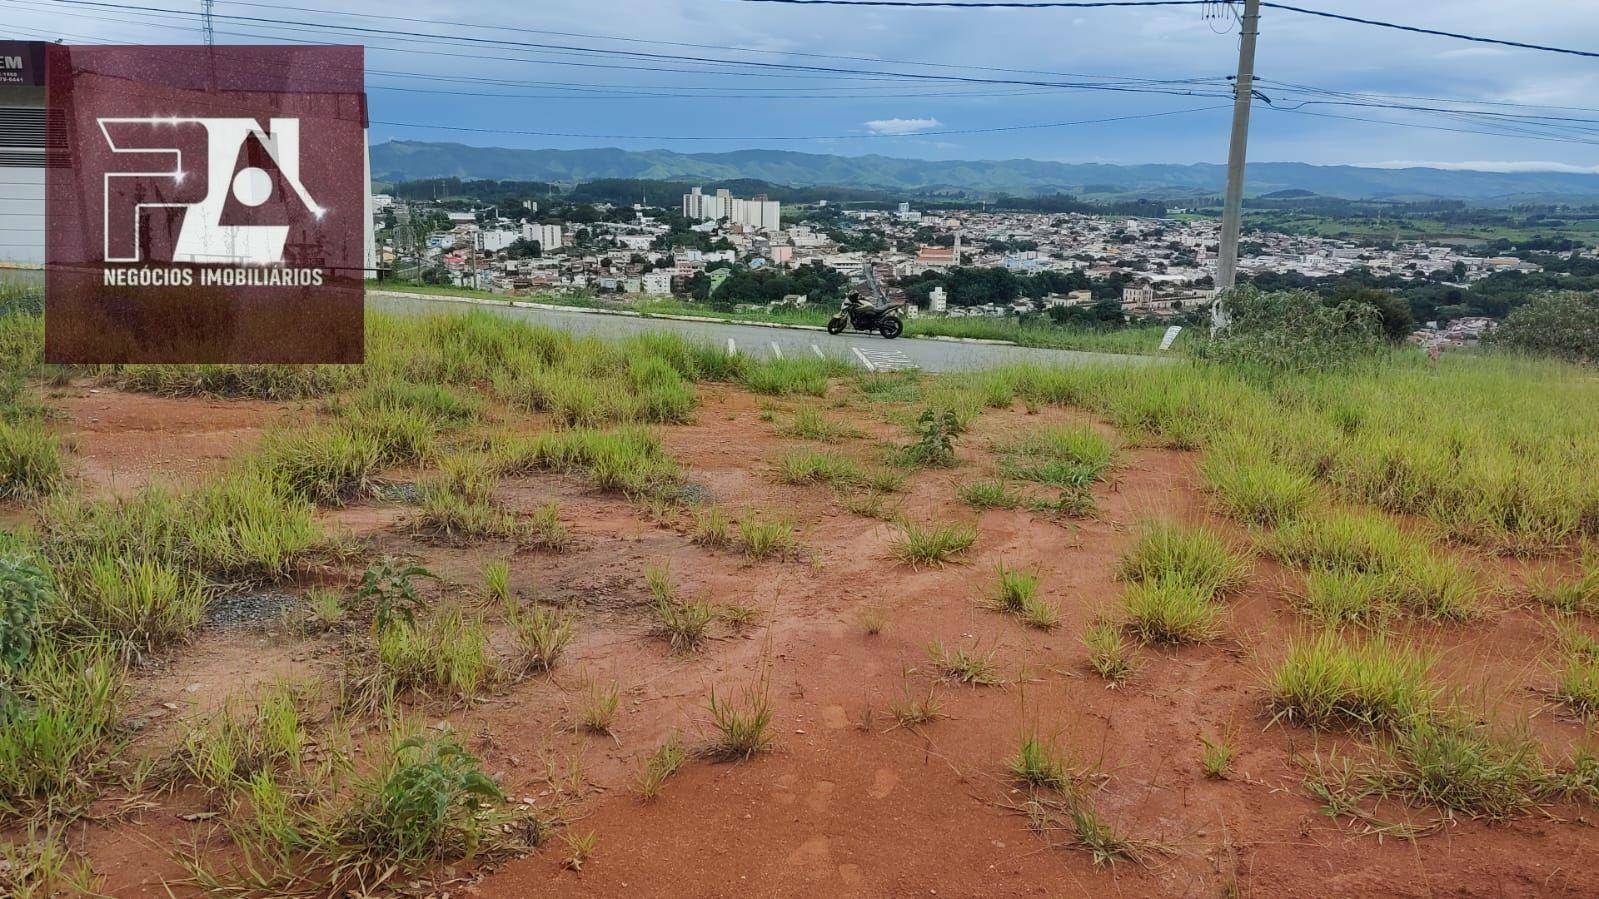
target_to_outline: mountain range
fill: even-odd
[[[393,140],[371,147],[372,178],[387,182],[443,177],[575,183],[610,178],[715,182],[736,179],[755,179],[785,185],[869,188],[914,195],[975,196],[1002,194],[1025,196],[1058,193],[1143,193],[1155,196],[1214,195],[1224,190],[1224,164],[1140,164],[1066,163],[1023,159],[951,161],[898,158],[879,155],[846,156],[759,149],[704,153],[609,148],[566,150],[479,147],[453,143]],[[1599,201],[1599,174],[1548,171],[1499,172],[1421,167],[1385,168],[1281,162],[1250,163],[1245,178],[1251,196],[1292,190],[1350,199],[1453,199],[1479,203]]]

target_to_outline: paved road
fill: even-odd
[[[615,338],[650,331],[673,331],[695,340],[727,347],[730,351],[763,357],[833,357],[870,370],[882,371],[918,368],[935,372],[977,369],[1021,362],[1061,365],[1096,363],[1147,363],[1155,360],[1150,357],[905,338],[889,341],[875,335],[848,333],[835,336],[820,331],[602,314],[589,311],[513,306],[499,302],[467,303],[451,297],[369,290],[369,304],[382,311],[412,314],[478,309],[579,334]]]

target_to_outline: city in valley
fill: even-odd
[[[1045,317],[1053,321],[1089,324],[1209,321],[1220,227],[1217,220],[1177,210],[1159,218],[1108,213],[995,211],[920,207],[911,201],[880,209],[842,208],[824,201],[798,205],[695,188],[677,206],[540,200],[490,206],[463,199],[442,203],[374,196],[382,264],[405,277],[510,296],[606,298],[623,305],[665,299],[720,305],[745,314],[778,308],[833,305],[871,270],[887,298],[908,301],[911,316]],[[1542,271],[1542,265],[1519,256],[1427,242],[1359,241],[1257,230],[1247,233],[1238,269],[1245,280],[1260,274],[1302,276],[1307,282],[1334,279],[1354,271],[1391,283],[1436,284],[1462,289],[1495,273]],[[819,291],[786,293],[761,302],[726,277],[738,271],[772,276],[820,268]],[[1417,321],[1417,341],[1474,343],[1494,322],[1481,316],[1456,314],[1451,321]],[[576,220],[550,212],[578,213]]]

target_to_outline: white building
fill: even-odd
[[[729,218],[734,222],[749,228],[771,231],[780,230],[781,224],[780,219],[781,213],[779,201],[766,200],[763,196],[751,200],[733,199]]]
[[[501,251],[507,248],[521,236],[520,232],[508,229],[476,231],[476,239],[477,249],[494,252]]]
[[[672,286],[673,270],[667,269],[655,269],[643,275],[642,282],[643,293],[654,296],[661,296],[670,295]]]
[[[928,311],[932,313],[943,313],[947,311],[947,295],[942,285],[933,287],[929,294],[929,300]]]
[[[717,189],[714,195],[704,194],[702,188],[696,187],[683,197],[682,211],[685,218],[701,222],[727,220],[754,229],[775,231],[780,229],[781,210],[779,201],[769,201],[763,195],[750,200],[734,198],[727,189]]]
[[[564,245],[564,233],[560,225],[541,225],[525,222],[522,225],[522,238],[539,244],[542,251],[549,251]]]

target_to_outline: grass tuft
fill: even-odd
[[[914,566],[930,565],[938,566],[955,561],[976,543],[978,534],[975,526],[961,523],[938,524],[925,527],[909,521],[902,521],[900,525],[901,535],[892,542],[892,551],[898,559]]]

